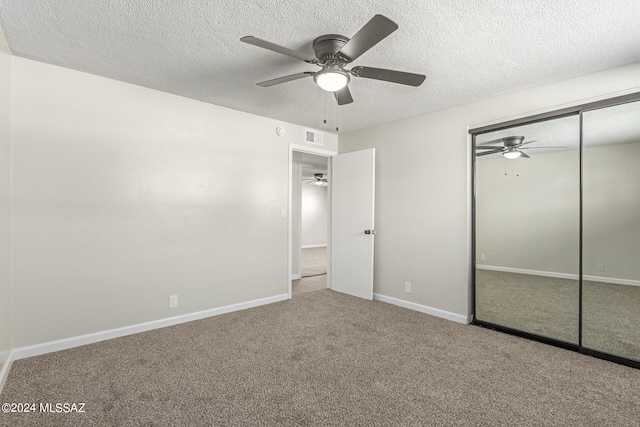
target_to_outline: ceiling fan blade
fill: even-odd
[[[263,87],[268,87],[287,82],[299,79],[310,76],[313,76],[314,72],[303,72],[278,78],[258,83],[256,85]]]
[[[339,53],[351,61],[353,61],[393,32],[398,29],[398,25],[389,19],[382,15],[377,14],[354,35],[342,48]]]
[[[488,155],[500,153],[502,152],[502,149],[500,149],[498,150],[487,151],[480,153],[476,153],[476,157]]]
[[[476,146],[476,150],[489,149],[502,149],[505,147],[495,146]]]
[[[279,53],[310,63],[315,63],[317,62],[315,57],[281,46],[275,44],[252,36],[246,36],[239,39],[243,42]]]
[[[525,153],[521,151],[520,150],[521,155],[520,157],[526,158],[530,158],[530,156],[529,156]]]
[[[522,147],[521,146],[535,142],[536,142],[536,140],[532,140],[530,141],[524,142],[520,144],[515,145],[518,147]]]
[[[358,66],[351,69],[351,74],[357,77],[360,77],[385,81],[395,83],[413,86],[416,87],[422,84],[426,77],[425,75],[416,74],[392,70]]]
[[[343,105],[348,104],[353,102],[353,99],[349,89],[347,85],[344,88],[338,91],[334,92],[334,95],[337,101],[338,105]]]
[[[496,143],[500,143],[504,145],[503,142],[503,138],[500,138],[496,139],[480,143],[479,142],[477,146],[481,146],[488,145]]]
[[[521,149],[545,149],[549,148],[554,149],[566,149],[570,147],[564,146],[538,146],[536,147],[530,147],[518,148]]]

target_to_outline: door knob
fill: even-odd
[[[372,235],[376,233],[375,230],[366,230],[363,232],[367,235]]]

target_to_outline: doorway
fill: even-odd
[[[328,255],[330,247],[330,157],[337,153],[301,146],[290,146],[290,184],[289,259],[289,297],[304,293],[330,288],[330,260]]]

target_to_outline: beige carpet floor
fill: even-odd
[[[638,426],[640,410],[640,371],[631,368],[483,328],[456,323],[376,301],[366,301],[327,290],[301,294],[292,300],[14,362],[0,402],[86,402],[85,414],[14,413],[0,415],[0,426],[487,426]]]
[[[578,300],[579,294],[578,281],[572,280],[485,270],[476,270],[476,286],[477,294],[476,315],[478,319],[576,344],[578,340]],[[619,285],[599,282],[583,281],[583,345],[592,349],[633,359],[640,360],[640,286]]]
[[[302,249],[301,262],[302,266],[301,267],[302,270],[301,275],[303,278],[325,274],[327,273],[327,247],[320,247],[318,248],[308,248]]]

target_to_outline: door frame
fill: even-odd
[[[288,211],[287,220],[288,224],[287,243],[288,248],[287,255],[287,271],[286,275],[287,279],[288,299],[292,299],[292,280],[291,276],[292,262],[292,238],[293,234],[292,225],[293,193],[293,152],[300,152],[319,156],[327,158],[328,175],[327,198],[327,287],[331,289],[331,225],[332,221],[331,214],[331,163],[330,158],[338,154],[337,151],[328,150],[296,144],[290,143],[288,150]]]

